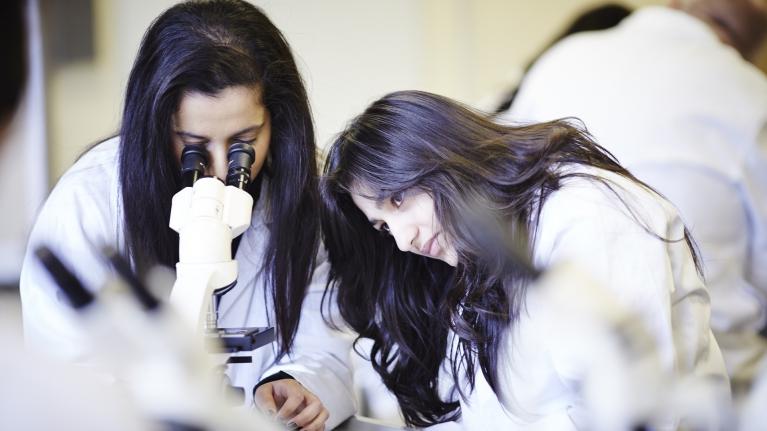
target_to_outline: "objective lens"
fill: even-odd
[[[227,185],[234,186],[243,189],[247,186],[250,180],[250,169],[255,160],[255,151],[250,144],[242,143],[238,143],[230,146],[228,153],[228,164]]]
[[[208,156],[206,151],[200,148],[188,146],[183,149],[181,159],[181,165],[182,183],[184,187],[190,187],[200,178],[204,175],[206,167],[208,163]]]

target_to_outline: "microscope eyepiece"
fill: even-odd
[[[229,148],[228,155],[228,164],[227,185],[234,186],[243,189],[247,186],[250,181],[250,169],[255,160],[255,151],[251,145],[246,143],[236,143]]]
[[[208,163],[208,153],[203,149],[192,146],[187,146],[182,150],[181,161],[181,167],[182,183],[184,187],[190,187],[200,178],[204,175],[206,167]]]

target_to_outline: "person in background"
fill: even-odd
[[[93,355],[85,347],[68,305],[33,253],[39,245],[48,245],[91,288],[99,288],[113,272],[99,253],[106,245],[123,253],[140,275],[154,265],[174,266],[178,260],[179,236],[168,227],[172,196],[181,189],[180,156],[184,148],[193,147],[208,153],[207,174],[226,180],[228,147],[236,143],[249,144],[256,152],[249,191],[255,200],[251,224],[235,246],[239,272],[238,284],[221,299],[218,324],[223,327],[276,326],[275,346],[255,350],[252,367],[236,366],[229,375],[234,386],[242,387],[259,408],[292,425],[313,431],[333,427],[354,413],[350,371],[347,364],[351,340],[325,326],[319,310],[328,266],[318,254],[320,244],[315,137],[307,95],[289,46],[282,34],[257,6],[238,0],[180,2],[160,15],[145,33],[129,77],[119,135],[90,148],[60,179],[41,210],[30,237],[20,282],[25,335],[29,346],[77,361],[86,361]]]
[[[48,429],[65,423],[80,430],[113,429],[126,431],[145,428],[149,425],[140,420],[125,403],[130,401],[115,388],[105,385],[82,370],[27,352],[24,348],[13,312],[5,312],[5,294],[0,296],[0,344],[3,349],[3,365],[0,369],[0,380],[4,383],[0,387],[0,429]],[[0,56],[3,66],[0,70],[0,151],[5,141],[6,132],[21,101],[28,78],[27,33],[27,2],[23,0],[9,0],[0,3]],[[76,385],[76,397],[72,397],[73,390],[66,385]],[[82,415],[73,418],[72,411],[83,411]],[[43,404],[46,408],[45,415],[40,414],[40,408]],[[82,410],[85,402],[90,409]]]
[[[507,92],[498,106],[495,110],[496,114],[507,111],[512,104],[524,79],[524,74],[526,74],[535,63],[540,56],[556,43],[566,37],[576,33],[591,31],[597,31],[611,28],[617,25],[625,18],[630,15],[632,10],[625,6],[614,3],[608,3],[590,8],[581,13],[558,35],[526,65],[523,71],[522,80],[519,84]]]
[[[3,66],[0,70],[0,142],[2,142],[6,130],[20,101],[26,80],[26,37],[24,21],[25,1],[11,0],[2,3],[0,7],[0,26],[3,30],[3,35],[0,39],[0,56],[3,60]]]
[[[763,0],[674,0],[666,5],[641,8],[612,30],[570,36],[548,50],[529,71],[511,109],[499,117],[510,122],[537,122],[572,116],[580,118],[597,140],[635,175],[671,200],[679,209],[701,249],[704,272],[712,300],[712,327],[723,351],[736,396],[747,389],[767,351],[767,341],[762,332],[767,322],[767,77],[750,62],[767,37],[767,3]]]
[[[550,304],[529,300],[535,289],[528,289],[536,268],[552,268],[568,262],[607,289],[608,295],[649,330],[650,350],[657,351],[663,375],[710,379],[724,392],[730,393],[723,361],[709,325],[709,302],[687,231],[673,206],[623,168],[582,129],[563,120],[517,127],[499,124],[447,98],[424,92],[406,91],[389,94],[372,104],[341,133],[329,149],[321,185],[323,234],[331,265],[330,279],[336,288],[328,294],[337,302],[343,319],[363,338],[373,339],[370,361],[388,389],[396,395],[407,424],[422,427],[460,418],[465,429],[589,429],[590,410],[583,408],[584,367],[601,359],[594,346],[574,340],[589,340],[585,332],[566,337],[545,328],[575,325],[550,312]],[[683,418],[677,417],[658,425],[661,429]],[[582,293],[586,301],[605,297]]]

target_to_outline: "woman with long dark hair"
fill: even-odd
[[[324,327],[318,307],[324,286],[323,271],[318,269],[319,229],[315,137],[307,95],[289,46],[282,34],[257,7],[239,0],[181,2],[158,17],[145,34],[129,78],[119,135],[93,147],[62,177],[43,208],[32,234],[21,280],[21,290],[26,336],[31,344],[76,359],[86,354],[52,284],[32,254],[39,243],[49,244],[91,286],[101,286],[110,271],[98,254],[105,244],[125,253],[139,274],[154,265],[174,266],[180,257],[178,235],[168,227],[172,196],[181,189],[180,156],[183,149],[191,146],[206,151],[210,161],[207,173],[226,180],[228,147],[238,142],[251,145],[256,154],[249,191],[256,202],[250,227],[239,240],[235,257],[239,264],[239,284],[221,300],[219,324],[223,327],[276,326],[276,348],[258,350],[253,369],[229,377],[248,392],[262,379],[255,401],[282,419],[308,429],[320,429],[326,424],[332,427],[354,412],[349,390],[351,376],[342,359],[348,352],[348,344]],[[276,363],[288,363],[282,368],[269,368]]]
[[[408,91],[390,94],[375,102],[343,131],[330,148],[321,183],[324,239],[329,255],[334,293],[326,297],[337,301],[344,320],[364,338],[373,339],[370,361],[388,389],[396,395],[406,422],[419,427],[460,418],[468,429],[569,428],[576,422],[583,404],[567,353],[554,354],[554,334],[540,333],[542,315],[528,302],[530,286],[539,269],[569,262],[614,294],[615,301],[646,324],[664,369],[679,375],[702,374],[727,381],[719,350],[709,328],[708,299],[688,233],[672,205],[627,172],[579,126],[564,120],[515,127],[493,123],[484,116],[446,98],[423,92]]]

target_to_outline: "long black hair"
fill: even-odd
[[[363,337],[374,340],[370,360],[386,386],[396,395],[406,421],[413,426],[425,426],[457,418],[460,414],[458,396],[465,396],[460,378],[463,370],[473,391],[476,362],[493,390],[498,393],[498,354],[503,332],[520,316],[527,286],[536,273],[530,266],[538,217],[545,200],[568,177],[584,177],[605,183],[606,179],[581,171],[561,168],[575,164],[599,168],[641,183],[626,170],[581,127],[573,121],[561,120],[517,127],[497,124],[480,114],[449,99],[424,92],[407,91],[389,94],[371,105],[338,136],[328,153],[321,185],[323,235],[332,268],[327,293],[337,300],[342,318]],[[392,238],[377,232],[352,200],[351,194],[372,190],[379,201],[413,190],[425,191],[434,199],[435,215],[447,237],[452,238],[458,257],[456,268],[439,261],[399,250]],[[516,265],[497,265],[487,247],[501,230],[508,230],[507,251],[514,249]],[[450,356],[455,392],[441,392],[439,385],[440,366]],[[477,219],[479,205],[492,217]],[[449,332],[455,333],[457,344],[449,344]]]
[[[120,133],[119,168],[128,252],[139,273],[154,264],[173,265],[178,261],[178,235],[168,227],[172,196],[181,188],[179,164],[172,149],[172,116],[177,112],[182,96],[190,91],[213,95],[230,86],[261,86],[264,103],[271,115],[272,129],[271,134],[267,225],[270,231],[263,263],[275,309],[275,316],[281,355],[289,351],[297,329],[302,301],[313,270],[319,239],[316,151],[313,124],[306,92],[287,41],[260,9],[244,1],[236,0],[189,1],[173,6],[157,18],[145,34],[129,77]],[[295,220],[301,220],[301,229],[295,228]],[[264,168],[259,176],[267,175]]]

